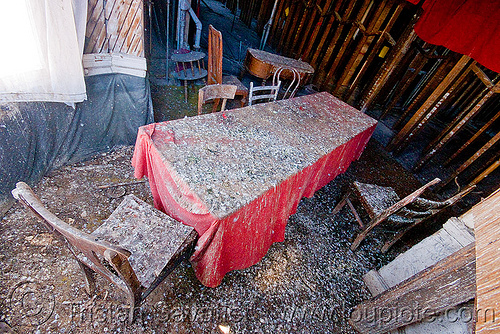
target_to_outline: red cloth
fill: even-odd
[[[424,13],[415,26],[415,31],[421,39],[432,44],[444,46],[453,51],[469,56],[493,71],[500,73],[500,1],[496,0],[426,0],[422,6]],[[413,3],[418,3],[418,0],[407,0]]]
[[[135,168],[135,177],[140,178],[147,175],[154,200],[155,206],[176,219],[194,227],[200,236],[195,253],[190,258],[198,278],[205,286],[214,287],[219,285],[226,273],[233,270],[246,268],[258,262],[264,257],[272,243],[283,241],[288,217],[294,214],[302,197],[311,197],[314,193],[347,169],[351,162],[359,158],[376,125],[371,125],[344,144],[337,147],[314,163],[268,190],[248,204],[225,217],[219,218],[212,214],[194,192],[183,182],[169,163],[158,150],[152,138],[166,140],[174,135],[155,129],[156,123],[139,128],[138,136],[132,163]],[[182,207],[178,202],[182,200]]]

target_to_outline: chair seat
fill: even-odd
[[[129,262],[142,286],[146,288],[150,287],[171,259],[176,257],[183,249],[184,243],[196,234],[193,228],[183,224],[161,212],[133,195],[127,195],[122,202],[104,223],[91,234],[98,238],[120,246],[131,252]]]
[[[371,218],[372,218],[383,212],[383,211],[399,201],[400,199],[399,197],[392,187],[385,187],[373,184],[367,184],[355,181],[353,183],[355,192],[357,192],[363,206]]]
[[[243,84],[237,77],[232,75],[227,75],[229,76],[223,76],[222,79],[222,83],[225,84],[229,84],[237,86],[237,88],[236,95],[240,95],[247,94],[248,96],[248,88],[245,86]]]

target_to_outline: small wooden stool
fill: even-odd
[[[203,61],[199,61],[205,57],[205,53],[193,51],[188,53],[182,54],[173,54],[170,59],[176,63],[176,70],[172,72],[172,76],[177,79],[184,81],[185,95],[185,102],[187,102],[188,95],[187,88],[187,81],[194,81],[206,77],[208,72],[204,67]]]

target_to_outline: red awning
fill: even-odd
[[[500,73],[500,0],[425,0],[422,6],[424,13],[415,26],[415,31],[421,39],[432,44],[444,46],[453,51],[469,56],[490,69]],[[419,0],[407,0],[415,5]]]

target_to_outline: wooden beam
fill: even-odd
[[[494,87],[494,84],[489,78],[477,65],[478,64],[474,64],[472,67],[473,72],[474,72],[481,81],[490,89]]]
[[[343,22],[348,20],[354,11],[353,8],[355,1],[351,1],[348,7],[335,32],[333,40],[331,41],[326,53],[321,62],[319,70],[319,82],[321,87],[323,88],[335,71],[342,58],[356,31],[358,29],[356,25],[350,23],[350,28],[346,37],[342,41],[340,38],[342,32],[348,25]],[[372,2],[369,0],[363,0],[363,3],[356,16],[354,22],[358,22],[362,23],[364,15],[370,11]],[[332,64],[329,64],[338,41],[343,42],[339,50],[336,54]],[[383,0],[385,5],[386,0]],[[328,67],[328,73],[326,70]]]
[[[445,166],[449,165],[457,156],[473,142],[491,126],[500,116],[500,111],[498,111],[496,115],[489,120],[482,128],[475,133],[473,137],[472,137],[458,150],[444,163]]]
[[[453,180],[462,172],[467,168],[483,154],[489,149],[496,143],[500,140],[500,130],[496,135],[489,140],[489,141],[464,163],[437,189],[441,189]]]
[[[382,32],[367,58],[363,63],[361,68],[352,82],[349,83],[350,80],[347,80],[346,84],[349,88],[347,92],[344,96],[345,100],[349,100],[352,95],[353,95],[359,81],[363,76],[369,67],[372,63],[375,57],[379,55],[381,46],[383,42],[392,38],[389,33],[402,11],[405,5],[401,3],[396,6],[396,7],[389,21]],[[368,43],[364,44],[368,46]]]
[[[487,163],[488,167],[475,178],[467,187],[469,187],[477,184],[480,182],[490,174],[499,166],[500,166],[500,159],[498,159],[495,161]]]
[[[476,274],[477,296],[477,304],[476,311],[477,315],[476,326],[476,334],[493,333],[498,333],[500,322],[500,288],[498,270],[500,267],[500,214],[500,188],[483,200],[459,218],[468,226],[474,228],[476,241]]]
[[[436,314],[474,298],[476,293],[475,265],[476,267],[475,245],[472,243],[412,277],[372,299],[362,303],[355,307],[350,317],[349,322],[354,329],[361,333],[379,334],[388,332],[415,322],[421,321],[425,318],[432,319]]]
[[[345,96],[345,91],[350,85],[350,83],[369,49],[370,49],[375,40],[375,46],[365,62],[369,64],[378,53],[378,50],[384,40],[386,30],[380,31],[381,28],[386,19],[389,15],[395,2],[390,0],[382,11],[371,21],[362,37],[356,47],[351,58],[337,83],[335,89],[336,92],[342,92],[339,95]],[[402,9],[403,4],[398,4],[392,16],[389,20],[387,27],[390,29],[399,15]]]
[[[430,118],[436,111],[439,106],[437,104],[443,95],[445,95],[448,88],[468,65],[471,59],[470,57],[464,55],[461,58],[449,73],[430,96],[398,134],[393,138],[387,148],[390,151],[400,151],[404,148],[406,143],[427,123]]]
[[[394,108],[401,98],[406,91],[417,77],[426,64],[427,64],[428,60],[423,54],[419,52],[415,56],[408,66],[407,70],[401,79],[400,83],[396,89],[396,92],[389,103],[384,109],[383,113],[381,114],[380,119],[382,119]],[[429,52],[434,52],[438,47],[434,46],[430,48]]]

